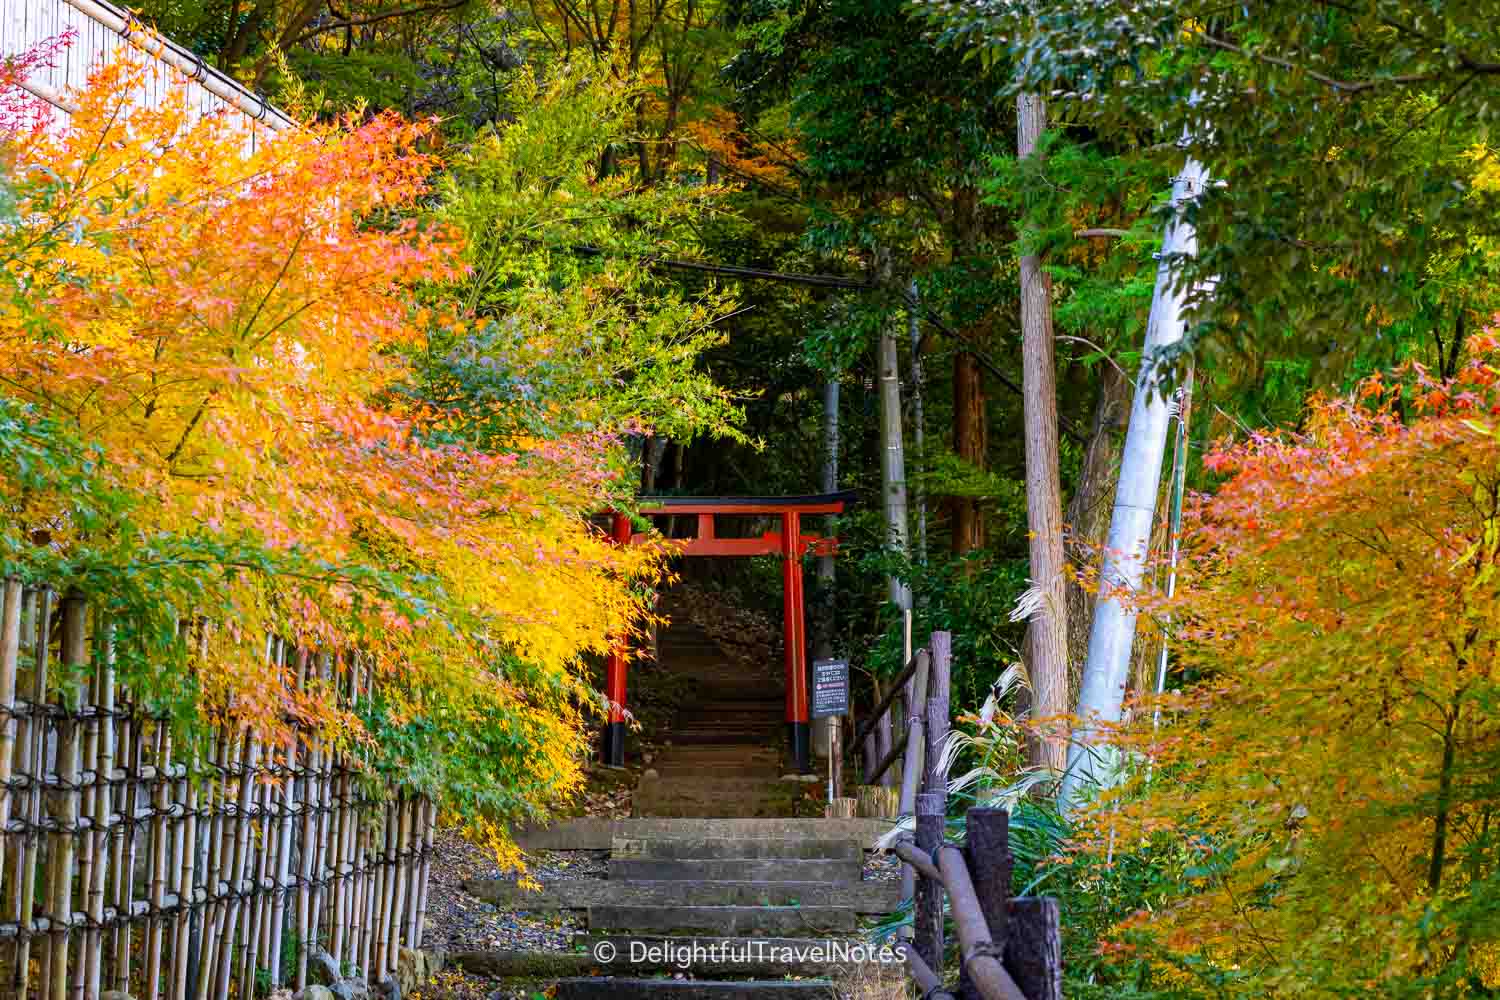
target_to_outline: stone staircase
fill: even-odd
[[[689,625],[676,625],[662,633],[659,654],[664,667],[692,677],[695,691],[691,701],[683,706],[667,732],[660,736],[660,748],[638,785],[632,801],[636,816],[700,818],[794,816],[804,788],[799,776],[787,773],[782,750],[785,739],[783,682],[767,666],[755,671],[730,662],[717,644],[702,630]]]
[[[681,623],[661,633],[659,655],[663,669],[691,677],[693,694],[663,734],[633,796],[634,819],[569,821],[518,837],[522,849],[609,850],[607,878],[551,882],[538,894],[503,881],[465,883],[469,892],[504,909],[584,911],[587,929],[572,953],[489,953],[452,956],[469,972],[555,984],[554,999],[637,998],[782,1000],[833,994],[835,980],[853,967],[838,942],[869,947],[863,928],[899,906],[900,882],[863,879],[865,851],[888,826],[884,820],[821,818],[821,802],[802,799],[809,784],[786,768],[783,690],[779,666],[734,664],[704,631]],[[799,808],[819,815],[796,819]]]
[[[899,903],[899,882],[863,880],[864,850],[884,828],[879,820],[677,818],[614,821],[607,879],[550,884],[540,894],[528,893],[509,882],[478,882],[466,886],[475,894],[503,908],[584,910],[588,929],[575,953],[458,955],[453,960],[471,972],[500,976],[528,976],[554,983],[556,1000],[599,997],[748,998],[763,1000],[832,995],[835,977],[852,970],[851,956],[839,950],[867,944],[861,926],[894,910]],[[563,843],[554,829],[549,844]]]

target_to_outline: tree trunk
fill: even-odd
[[[919,291],[916,280],[912,279],[908,288],[908,334],[910,346],[911,395],[912,405],[913,441],[917,456],[919,474],[925,467],[925,418],[923,396],[923,370],[921,358],[921,342],[919,318]],[[925,490],[921,488],[919,479],[919,486],[915,493],[916,515],[916,554],[918,563],[925,563],[927,556],[927,504]]]
[[[1023,371],[1023,411],[1029,551],[1031,585],[1039,598],[1030,619],[1032,658],[1026,663],[1033,692],[1033,713],[1036,718],[1057,718],[1068,711],[1067,607],[1066,603],[1053,331],[1050,302],[1050,286],[1037,254],[1026,254],[1020,261],[1020,283]],[[1045,104],[1038,95],[1018,95],[1018,158],[1032,157],[1045,126]],[[1066,744],[1060,739],[1042,739],[1037,745],[1037,764],[1059,773],[1066,763]]]
[[[908,553],[908,512],[900,390],[900,372],[897,340],[894,326],[886,321],[881,326],[878,348],[879,389],[882,451],[881,455],[883,504],[887,526],[887,546],[903,556]],[[910,589],[904,581],[894,575],[888,578],[890,600],[902,611],[912,607]],[[878,251],[877,270],[885,285],[889,284],[890,265],[888,251]]]
[[[1089,649],[1077,711],[1080,721],[1071,744],[1068,769],[1059,792],[1059,806],[1066,814],[1076,813],[1083,803],[1087,789],[1102,777],[1097,770],[1100,758],[1090,746],[1097,738],[1093,721],[1116,722],[1120,718],[1131,659],[1137,613],[1132,595],[1140,586],[1152,530],[1169,425],[1169,404],[1157,383],[1161,351],[1180,342],[1187,328],[1184,313],[1188,289],[1181,287],[1176,273],[1179,257],[1197,252],[1197,233],[1188,210],[1209,180],[1203,165],[1190,157],[1174,180],[1171,199],[1172,213],[1164,229],[1162,250],[1134,394],[1100,580],[1109,593],[1097,602],[1090,633]]]
[[[1124,374],[1110,364],[1102,368],[1090,435],[1084,452],[1076,486],[1065,512],[1065,522],[1068,528],[1065,552],[1069,564],[1076,567],[1097,567],[1101,555],[1117,478],[1125,424],[1130,401],[1130,385]],[[1069,705],[1074,703],[1081,683],[1082,667],[1087,655],[1089,630],[1094,604],[1093,594],[1070,578],[1066,585],[1069,679]]]
[[[985,467],[987,451],[987,425],[984,390],[981,371],[973,354],[961,351],[954,356],[953,388],[954,406],[954,453],[962,460],[979,468]],[[953,515],[951,545],[953,553],[960,556],[982,548],[985,543],[984,525],[978,502],[974,497],[952,497],[951,507]]]
[[[840,385],[838,373],[830,374],[824,386],[824,458],[821,482],[822,492],[831,493],[838,491],[839,443],[839,409]],[[833,657],[836,605],[834,556],[830,554],[819,555],[816,572],[823,605],[821,611],[814,653],[815,658],[826,659]]]

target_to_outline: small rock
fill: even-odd
[[[370,993],[368,984],[361,979],[345,979],[333,985],[330,991],[335,1000],[368,1000]]]
[[[334,994],[327,986],[319,985],[311,985],[306,987],[296,995],[296,1000],[335,1000]]]
[[[381,995],[386,1000],[402,1000],[402,990],[397,980],[393,977],[388,976],[378,984],[377,989]]]
[[[115,990],[110,990],[99,994],[99,1000],[135,1000],[132,996],[126,992]]]
[[[323,948],[315,947],[309,954],[309,977],[315,984],[332,986],[343,978],[339,962]]]
[[[426,953],[421,950],[403,946],[399,948],[395,978],[402,994],[410,993],[427,981],[432,974]]]

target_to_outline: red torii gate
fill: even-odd
[[[832,555],[838,542],[834,536],[802,534],[801,516],[841,514],[854,497],[852,491],[808,496],[695,498],[691,497],[641,497],[638,512],[646,516],[695,515],[698,533],[690,539],[679,539],[681,556],[750,556],[780,554],[783,560],[786,717],[789,750],[796,769],[810,771],[810,733],[802,557],[809,552]],[[615,650],[607,659],[606,692],[612,711],[604,732],[602,751],[606,765],[624,766],[624,709],[626,694],[627,665],[623,650]],[[781,529],[746,538],[719,537],[714,527],[717,516],[780,516]],[[617,544],[631,544],[635,537],[628,515],[612,512],[610,535]]]

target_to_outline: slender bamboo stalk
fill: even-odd
[[[21,614],[16,640],[18,664],[18,686],[30,690],[35,656],[36,619],[39,594],[35,589],[23,589],[20,608]],[[33,827],[27,822],[17,839],[16,848],[11,854],[12,868],[5,899],[7,915],[19,925],[29,924],[31,915],[29,908],[23,910],[23,885],[33,848],[30,831]],[[32,752],[33,732],[39,721],[31,714],[29,700],[25,712],[17,719],[16,740],[17,771],[32,780],[39,772],[35,766]],[[4,984],[14,990],[13,995],[20,995],[24,990],[28,975],[27,963],[21,959],[26,943],[23,937],[16,940],[12,953],[13,963],[5,969]],[[16,795],[13,809],[25,821],[30,821],[30,801],[34,785],[29,785],[22,795]]]
[[[115,764],[114,721],[115,696],[114,669],[116,653],[113,623],[102,628],[103,653],[98,668],[93,701],[98,712],[98,741],[93,806],[94,829],[91,836],[90,853],[95,860],[88,886],[88,913],[94,926],[89,929],[86,949],[86,975],[85,996],[97,997],[101,990],[103,943],[100,932],[96,928],[104,915],[113,797]]]
[[[390,953],[394,965],[399,955],[405,923],[408,882],[406,875],[407,859],[411,835],[411,799],[403,793],[397,798],[398,832],[397,848],[393,859],[396,888],[391,912]]]
[[[315,883],[312,889],[308,944],[311,949],[319,943],[323,914],[324,890],[327,874],[328,840],[331,828],[329,806],[332,791],[331,776],[332,747],[322,746],[317,756],[318,764],[316,769],[317,805],[315,810],[314,837],[312,848]],[[317,677],[325,686],[331,677],[332,656],[325,650],[317,656]]]
[[[79,824],[89,828],[76,833],[75,846],[78,859],[78,883],[79,909],[87,910],[89,893],[92,885],[95,857],[91,847],[95,833],[93,822],[95,797],[99,793],[97,756],[99,745],[98,719],[95,713],[92,718],[79,720],[82,746],[78,779]],[[99,931],[87,926],[83,931],[78,960],[70,968],[72,997],[76,1000],[83,1000],[87,974],[88,956],[97,949]],[[80,679],[80,708],[96,705],[98,696],[98,669],[87,681]]]
[[[19,580],[6,579],[4,583],[3,606],[0,610],[0,701],[3,705],[4,715],[0,722],[0,833],[0,872],[3,872],[9,834],[3,832],[8,825],[12,808],[12,795],[9,782],[14,770],[14,759],[19,726],[15,715],[16,701],[15,695],[20,656],[22,619],[22,606],[28,597]],[[15,952],[7,946],[0,954],[0,982],[13,982],[19,970],[10,962]],[[13,878],[6,888],[5,912],[8,916],[18,909],[19,897],[16,883]]]
[[[209,801],[205,803],[211,807],[203,882],[213,896],[220,896],[227,887],[224,876],[227,828],[224,804],[228,799],[229,779],[227,767],[231,734],[227,725],[220,727],[216,740],[216,767],[217,779],[208,786]],[[213,987],[212,962],[218,951],[218,937],[228,902],[225,898],[205,908],[199,960],[195,965],[198,977],[196,1000],[205,1000]]]
[[[74,839],[79,822],[81,793],[78,788],[80,743],[76,717],[81,705],[82,687],[73,674],[87,664],[86,601],[80,592],[73,590],[63,600],[62,656],[70,675],[61,689],[65,716],[59,720],[57,767],[58,793],[53,811],[58,821],[48,865],[52,877],[50,915],[56,926],[50,936],[50,1000],[66,1000],[68,981],[67,973],[73,911]]]
[[[430,872],[430,860],[433,847],[437,814],[436,805],[432,800],[423,798],[424,816],[424,829],[418,879],[418,899],[416,909],[416,922],[413,937],[413,947],[420,948],[424,937],[428,903],[428,888]]]
[[[309,921],[311,913],[310,881],[313,873],[312,864],[313,860],[311,847],[314,837],[314,774],[320,755],[317,741],[309,737],[305,741],[305,759],[300,782],[301,798],[299,807],[302,819],[299,846],[299,868],[297,914],[297,926],[301,938],[299,942],[295,989],[299,991],[306,987],[309,952],[312,938]],[[305,686],[305,678],[310,666],[311,652],[305,648],[299,650],[299,686]]]
[[[37,831],[42,809],[41,779],[45,773],[45,753],[47,726],[44,717],[32,714],[30,718],[28,738],[28,768],[32,778],[27,797],[27,816],[28,820],[27,849],[19,879],[21,896],[20,911],[27,925],[31,924],[35,901],[36,867],[44,845]],[[34,668],[30,709],[43,704],[45,700],[49,665],[49,631],[54,595],[50,588],[43,588],[35,598],[27,634],[31,636]],[[20,1000],[28,1000],[31,938],[23,937],[19,944],[17,958],[19,977],[17,995]],[[45,981],[39,977],[38,992],[45,997]],[[41,957],[44,962],[50,957],[50,950],[43,947]]]
[[[383,820],[379,840],[374,859],[376,876],[372,929],[372,973],[377,984],[383,979],[386,969],[389,906],[388,902],[390,886],[389,857],[394,835],[389,802],[382,805]]]
[[[370,926],[370,909],[373,896],[373,878],[368,866],[370,833],[367,817],[369,811],[362,806],[355,812],[359,829],[356,851],[356,862],[359,868],[357,880],[357,901],[352,932],[357,944],[355,960],[366,980],[370,982],[370,945],[371,941]]]
[[[163,939],[165,928],[160,914],[165,902],[168,863],[166,818],[170,782],[166,776],[171,746],[170,728],[164,721],[157,721],[153,807],[148,842],[150,879],[149,888],[150,910],[147,922],[147,939],[145,956],[146,1000],[158,1000],[160,994]]]
[[[179,908],[174,921],[172,992],[172,1000],[187,1000],[187,963],[196,909],[195,874],[197,851],[197,818],[198,792],[193,780],[199,762],[195,753],[190,765],[184,767],[177,797],[185,808],[185,814],[177,825],[176,853],[177,857],[175,889]]]
[[[46,772],[46,759],[48,727],[42,716],[33,716],[31,740],[30,766],[33,779],[28,798],[29,824],[33,832],[29,835],[30,847],[22,881],[22,911],[29,924],[34,911],[36,890],[36,869],[45,845],[37,831],[43,808],[42,779]],[[39,597],[34,632],[35,665],[32,700],[32,707],[42,706],[46,701],[49,669],[50,625],[55,595],[50,588],[44,588]],[[23,1000],[27,999],[29,982],[27,978],[30,962],[30,939],[23,939],[17,961],[22,971],[22,983],[17,995]],[[38,980],[38,996],[47,996],[46,974],[44,970]],[[50,964],[51,949],[43,947],[40,956],[41,962]]]
[[[336,961],[341,963],[345,961],[346,926],[348,918],[349,881],[347,877],[347,853],[345,845],[349,827],[347,807],[347,799],[349,791],[349,777],[342,765],[342,755],[335,755],[335,778],[337,793],[334,800],[335,810],[334,854],[330,867],[333,879],[330,952]]]
[[[234,840],[226,878],[233,892],[228,902],[224,929],[219,941],[218,964],[219,972],[216,994],[220,1000],[228,1000],[234,966],[234,950],[242,907],[241,896],[246,888],[246,874],[248,870],[249,802],[253,784],[250,776],[258,759],[258,743],[247,730],[236,740],[241,745],[236,815],[233,822]]]
[[[127,769],[131,776],[124,796],[123,851],[120,866],[120,881],[116,904],[120,912],[130,914],[134,905],[134,883],[139,832],[138,820],[143,792],[141,776],[147,737],[147,718],[137,714],[130,723],[130,765]],[[129,992],[132,955],[133,925],[127,922],[121,928],[115,942],[114,988],[123,992]]]
[[[297,760],[297,741],[294,735],[286,749],[286,772],[279,788],[280,805],[278,819],[277,849],[275,873],[275,886],[272,904],[270,951],[272,988],[282,986],[283,972],[280,958],[287,913],[287,896],[290,886],[290,863],[292,850],[294,774]]]

